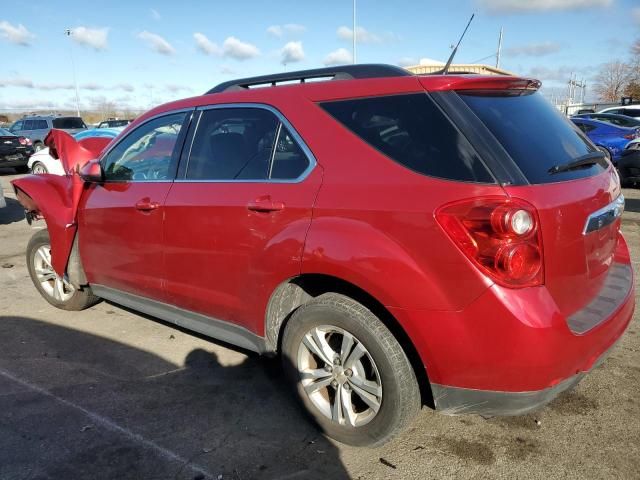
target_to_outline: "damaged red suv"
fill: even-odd
[[[48,228],[35,233],[27,248],[29,270],[37,290],[53,305],[66,310],[82,310],[103,298],[255,352],[281,355],[287,376],[307,410],[329,436],[354,445],[380,445],[404,427],[425,403],[446,414],[518,415],[540,407],[577,383],[622,336],[634,310],[633,276],[628,249],[619,227],[624,204],[616,172],[599,150],[538,93],[538,81],[507,76],[440,75],[416,76],[386,65],[359,65],[243,79],[218,85],[207,94],[159,106],[136,120],[111,143],[75,141],[62,132],[52,132],[47,142],[66,167],[68,176],[38,175],[13,181],[29,220],[43,218]]]

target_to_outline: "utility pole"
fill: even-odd
[[[352,45],[353,51],[353,64],[356,64],[356,44],[357,40],[356,25],[356,0],[353,0],[353,30],[352,41],[353,47]]]
[[[500,68],[501,52],[502,48],[503,36],[503,27],[501,27],[499,37],[498,48],[496,56],[496,68]]]
[[[80,117],[79,98],[78,84],[77,82],[73,52],[73,47],[71,43],[69,50],[71,59],[73,79],[74,83],[75,90],[76,102],[77,116]],[[69,38],[73,33],[71,29],[67,28],[63,33]]]

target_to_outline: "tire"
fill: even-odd
[[[15,171],[20,174],[27,173],[29,172],[29,169],[27,165],[22,166],[14,167]]]
[[[374,447],[386,443],[407,426],[421,408],[421,396],[415,373],[403,349],[388,328],[370,311],[362,305],[347,297],[336,293],[326,293],[312,300],[295,311],[285,326],[282,343],[282,358],[285,374],[308,413],[327,436],[349,445]],[[340,350],[344,340],[350,335],[354,342],[347,350],[351,354],[341,355]],[[336,399],[343,395],[349,408],[345,407],[336,412]],[[328,355],[334,354],[334,364],[330,365],[317,354],[310,353],[319,350],[326,360]],[[362,392],[362,386],[366,386],[369,400],[365,402]],[[324,343],[317,343],[314,338],[324,338]],[[354,362],[355,352],[360,352],[361,356]],[[301,374],[303,371],[313,372],[313,376]],[[316,348],[309,348],[310,341]],[[316,346],[323,344],[324,350]]]
[[[44,174],[49,173],[48,170],[45,165],[41,162],[36,162],[32,165],[31,172],[31,173],[36,174]]]
[[[89,286],[81,289],[76,289],[58,276],[51,267],[50,252],[50,237],[47,229],[36,232],[28,243],[26,255],[28,270],[33,283],[44,299],[57,308],[70,311],[78,311],[83,310],[99,302],[100,298],[94,295]]]

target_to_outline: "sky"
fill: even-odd
[[[74,67],[81,109],[93,109],[107,101],[116,103],[120,108],[143,109],[171,100],[201,94],[220,82],[235,78],[352,62],[352,0],[294,1],[234,1],[150,0],[95,2],[83,0],[5,0],[0,12],[0,111],[75,109]],[[587,82],[587,98],[593,98],[592,81],[601,63],[628,58],[631,43],[640,36],[640,0],[458,0],[440,1],[395,0],[391,2],[357,0],[357,62],[411,65],[426,59],[445,61],[472,13],[477,14],[456,56],[456,63],[476,62],[494,64],[500,28],[504,28],[502,69],[543,80],[545,95],[562,95],[572,72]]]

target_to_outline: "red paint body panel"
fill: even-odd
[[[406,329],[424,361],[431,382],[452,386],[484,390],[518,392],[540,390],[554,385],[580,372],[588,371],[597,359],[623,334],[632,318],[635,305],[633,288],[615,312],[593,330],[583,335],[575,335],[569,330],[565,316],[545,286],[520,289],[510,289],[494,285],[464,311],[456,312],[440,312],[391,308],[391,312]],[[621,234],[615,258],[617,262],[629,264],[628,248]]]
[[[107,183],[101,185],[92,185],[87,189],[80,207],[78,222],[80,231],[79,244],[83,265],[89,282],[108,286],[146,297],[164,300],[163,279],[165,275],[163,264],[163,203],[172,184],[171,182]],[[146,212],[135,208],[136,203],[144,199],[160,204],[159,208]]]
[[[318,166],[301,183],[220,182],[175,182],[165,204],[166,216],[164,227],[165,276],[167,301],[179,307],[238,324],[260,335],[264,335],[264,315],[270,295],[281,282],[300,274],[303,248],[307,231],[311,222],[312,208],[322,177],[322,169]],[[273,202],[283,202],[283,210],[269,212],[250,211],[247,207],[252,201],[269,196]]]

